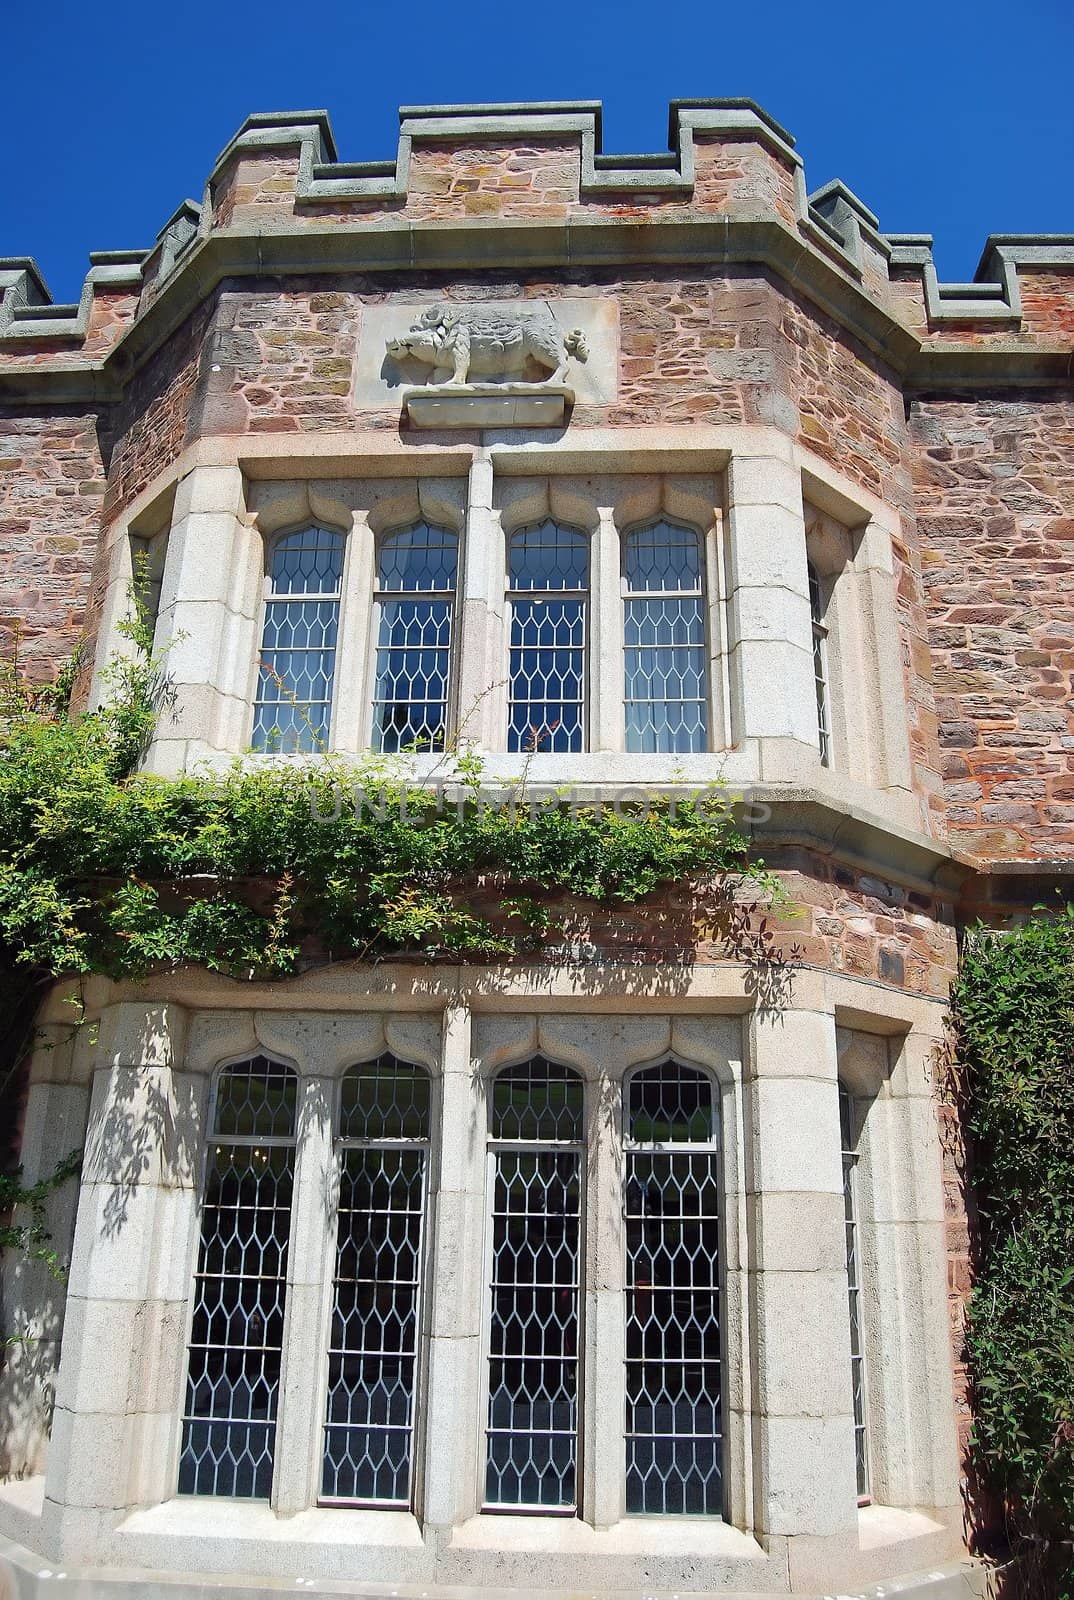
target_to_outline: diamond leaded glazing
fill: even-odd
[[[627,1170],[624,1208],[627,1246],[626,1331],[627,1342],[626,1499],[628,1513],[722,1514],[721,1306],[719,1276],[719,1191],[715,1106],[711,1080],[698,1070],[670,1060],[633,1074],[627,1088]]]
[[[442,750],[445,745],[449,695],[454,594],[457,579],[458,539],[453,531],[421,523],[392,535],[383,541],[378,569],[377,608],[379,617],[373,716],[373,746],[392,753],[404,749]]]
[[[855,1459],[857,1492],[860,1501],[870,1498],[870,1484],[866,1418],[865,1370],[857,1197],[857,1154],[854,1101],[845,1085],[840,1082],[839,1093],[845,1222],[845,1236],[850,1320],[852,1393],[855,1439]]]
[[[493,1084],[491,1170],[493,1247],[485,1504],[488,1509],[530,1508],[568,1512],[575,1508],[577,1466],[582,1082],[571,1070],[538,1057],[501,1073]]]
[[[366,1505],[406,1506],[410,1503],[417,1354],[430,1105],[430,1080],[422,1069],[386,1053],[374,1062],[354,1066],[343,1078],[340,1119],[340,1185],[322,1477],[322,1498]]]
[[[831,733],[827,657],[827,627],[824,620],[825,610],[820,578],[811,562],[808,566],[808,585],[812,627],[814,680],[820,755],[822,764],[831,765]]]
[[[280,539],[273,550],[269,593],[266,599],[252,738],[253,749],[273,753],[318,752],[327,747],[332,703],[344,548],[344,535],[313,526]]]
[[[587,535],[549,520],[513,533],[508,548],[508,577],[511,618],[508,748],[512,751],[579,751],[584,747],[589,545]]]
[[[223,1069],[217,1080],[201,1212],[201,1239],[195,1280],[178,1488],[182,1494],[268,1499],[272,1488],[293,1181],[297,1079],[293,1069],[263,1056]]]
[[[707,748],[707,684],[704,607],[700,542],[694,530],[664,521],[627,533],[624,542],[624,612],[626,749],[638,752],[683,753]]]

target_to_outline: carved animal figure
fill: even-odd
[[[580,328],[562,334],[549,309],[511,313],[438,304],[425,311],[404,337],[388,342],[388,352],[395,360],[411,357],[433,368],[432,383],[466,384],[472,375],[506,376],[522,372],[528,359],[553,370],[545,382],[562,383],[571,355],[583,363],[588,357],[588,347]]]

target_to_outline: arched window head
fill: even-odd
[[[320,527],[310,527],[281,538],[273,546],[259,662],[252,743],[255,750],[271,753],[319,752],[327,748],[329,738],[345,540],[342,534]]]
[[[537,1055],[522,1063],[502,1069],[494,1079],[492,1098],[492,1135],[494,1139],[517,1141],[578,1142],[583,1136],[584,1084],[580,1075],[571,1068]]]
[[[343,1077],[341,1092],[340,1135],[342,1139],[374,1140],[387,1139],[425,1140],[429,1139],[431,1082],[428,1073],[421,1067],[386,1052],[374,1061],[353,1066]]]
[[[458,560],[458,536],[450,530],[422,523],[388,535],[381,544],[377,575],[377,640],[372,740],[373,748],[391,753],[403,750],[443,750],[446,743],[450,684],[453,619]]]
[[[547,520],[513,533],[508,543],[508,596],[511,610],[508,749],[515,752],[580,751],[585,745],[587,625],[589,577],[589,539],[577,530]]]
[[[670,1059],[634,1073],[628,1083],[628,1137],[633,1144],[710,1143],[716,1132],[716,1111],[712,1081],[705,1072]]]
[[[626,533],[623,550],[626,749],[638,752],[683,753],[706,750],[708,743],[708,684],[701,542],[695,530],[663,520]]]

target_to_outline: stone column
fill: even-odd
[[[503,630],[505,582],[501,553],[503,540],[492,508],[493,466],[487,451],[476,452],[470,468],[465,532],[456,608],[457,648],[457,682],[455,696],[455,731],[462,744],[471,743],[484,750],[496,750],[504,747],[506,693]]]
[[[194,760],[238,754],[249,743],[251,706],[257,678],[258,627],[263,587],[263,547],[260,533],[246,521],[243,477],[239,467],[200,466],[191,470],[178,484],[164,568],[156,640],[158,650],[167,648],[166,667],[177,692],[174,711],[162,714],[148,760],[153,771],[173,774]]]
[[[348,539],[341,586],[341,598],[329,743],[331,749],[349,752],[364,751],[370,746],[375,662],[375,642],[371,637],[376,560],[375,538],[366,511],[363,507],[352,512],[352,529]]]
[[[336,1243],[335,1217],[338,1194],[338,1177],[333,1146],[333,1081],[320,1078],[300,1079],[291,1227],[288,1251],[287,1292],[275,1451],[273,1508],[284,1516],[314,1505],[320,1488],[330,1306]]]
[[[453,1004],[443,1014],[441,1108],[430,1177],[430,1247],[426,1255],[426,1289],[423,1318],[427,1360],[422,1448],[423,1470],[418,1474],[416,1509],[427,1525],[445,1531],[476,1513],[479,1505],[479,1479],[484,1420],[481,1416],[481,1328],[486,1152],[482,1097],[475,1082],[471,1062],[471,1015],[467,1006]]]
[[[196,1185],[201,1163],[205,1081],[174,1069],[182,1054],[185,1015],[175,1005],[121,1004],[104,1013],[91,1102],[69,1284],[66,1324],[46,1482],[44,1520],[50,1541],[63,1559],[92,1561],[95,1540],[128,1509],[160,1502],[175,1492],[185,1368],[186,1315],[196,1243]]]
[[[819,735],[814,680],[804,518],[800,474],[791,461],[774,455],[752,456],[735,454],[729,463],[730,535],[728,571],[730,628],[729,657],[734,744],[761,741],[763,777],[768,775],[772,757],[785,773],[788,761],[813,764],[819,757]]]
[[[754,1013],[747,1083],[746,1191],[749,1222],[749,1276],[756,1373],[753,1425],[757,1530],[768,1536],[829,1536],[853,1532],[857,1518],[835,1032],[834,1018],[817,1010]]]
[[[593,751],[620,751],[624,745],[624,712],[623,615],[620,538],[611,507],[600,507],[597,533],[590,544],[592,553],[588,612],[590,625],[589,656],[589,749]]]

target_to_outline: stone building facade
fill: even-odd
[[[198,971],[86,987],[91,1028],[70,1036],[60,991],[43,1010],[20,1133],[29,1178],[84,1143],[80,1191],[56,1200],[54,1229],[72,1265],[63,1291],[11,1265],[4,1293],[37,1333],[0,1376],[0,1593],[46,1596],[78,1576],[92,1595],[226,1593],[500,1590],[771,1595],[974,1593],[959,1471],[968,1422],[959,1330],[970,1259],[960,1176],[941,1136],[934,1068],[962,924],[1014,913],[1066,879],[1074,856],[1074,366],[1074,236],[992,237],[973,284],[939,283],[926,236],[894,236],[839,182],[809,196],[792,138],[750,101],[676,102],[667,155],[603,156],[598,104],[405,108],[394,162],[340,163],[323,113],[251,116],[149,251],[94,254],[79,305],[53,306],[32,260],[0,260],[0,622],[40,677],[89,638],[82,702],[98,697],[141,558],[178,696],[146,759],[153,772],[470,742],[495,782],[527,761],[534,782],[604,795],[723,781],[746,800],[759,846],[787,892],[768,925],[794,955],[788,986],[766,997],[748,963],[674,891],[625,913],[594,913],[576,947],[509,964],[322,966],[282,984],[242,984]]]

